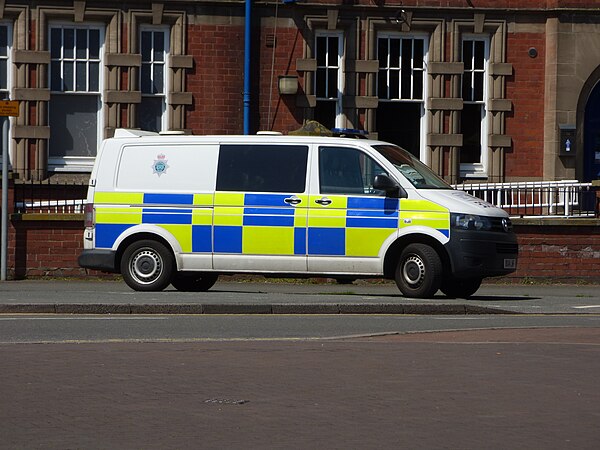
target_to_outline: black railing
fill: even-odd
[[[16,180],[14,184],[14,209],[15,213],[26,214],[38,213],[55,214],[66,214],[83,213],[83,207],[86,198],[88,185],[87,181],[56,182],[50,179],[42,181],[22,181]]]

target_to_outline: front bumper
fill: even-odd
[[[118,271],[116,267],[116,252],[112,250],[92,249],[87,250],[83,250],[78,258],[78,263],[81,267],[98,270],[106,272],[117,273]]]
[[[458,230],[452,229],[450,239],[446,245],[452,268],[452,275],[458,278],[481,278],[506,275],[515,271],[517,266],[518,246],[515,233]]]

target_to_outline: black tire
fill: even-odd
[[[172,277],[171,283],[177,290],[185,292],[201,292],[209,290],[218,280],[218,274],[198,272],[178,272]]]
[[[435,250],[429,246],[424,244],[409,244],[402,252],[395,273],[395,280],[398,287],[404,296],[412,298],[432,298],[439,288],[443,274],[443,269],[441,259]]]
[[[453,298],[469,298],[478,290],[482,282],[482,278],[476,278],[460,279],[449,277],[444,279],[439,289],[448,297]]]
[[[166,288],[170,284],[174,265],[174,259],[172,254],[166,246],[159,242],[151,240],[142,240],[133,243],[126,248],[121,259],[120,270],[126,284],[136,291],[160,291]]]

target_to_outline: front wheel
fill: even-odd
[[[439,288],[443,273],[441,259],[435,250],[429,246],[424,244],[409,244],[402,252],[395,273],[395,280],[398,287],[404,296],[415,298],[432,298]]]
[[[185,292],[201,292],[209,290],[218,280],[218,274],[195,272],[178,272],[173,277],[171,283],[177,290]]]
[[[455,278],[449,277],[442,282],[440,289],[445,295],[451,298],[467,298],[473,295],[479,288],[482,282],[482,278],[455,279]]]
[[[143,240],[133,243],[126,248],[123,254],[120,265],[121,273],[126,284],[136,291],[160,291],[167,287],[170,283],[174,265],[173,260],[173,256],[167,247],[159,242],[151,240]]]

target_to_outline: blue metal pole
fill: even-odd
[[[244,63],[244,84],[243,93],[244,115],[244,134],[246,135],[250,134],[250,89],[251,45],[251,0],[245,0],[245,30]]]

